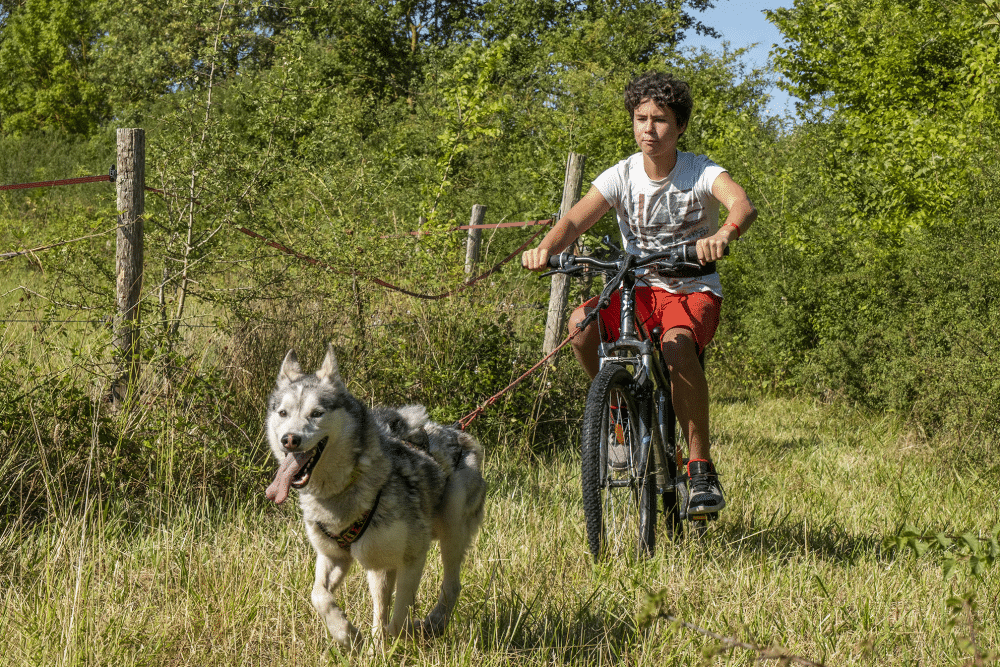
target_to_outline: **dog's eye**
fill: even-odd
[[[288,416],[288,414],[287,410],[283,409],[282,409],[278,411],[279,416],[283,418],[284,418]]]
[[[323,416],[325,411],[320,408],[317,408],[312,411],[311,416],[313,418],[319,418]]]

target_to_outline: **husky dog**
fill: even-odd
[[[280,465],[276,477],[265,493],[269,499],[281,504],[293,488],[298,489],[307,535],[317,555],[312,602],[336,642],[349,649],[359,641],[359,634],[333,597],[355,559],[365,568],[373,601],[373,631],[378,639],[418,629],[433,636],[444,631],[460,593],[460,569],[465,554],[482,521],[486,486],[482,473],[484,449],[472,435],[431,422],[423,406],[368,409],[348,392],[338,370],[332,347],[328,346],[326,356],[316,374],[303,374],[294,351],[287,353],[268,403],[266,427],[270,447]],[[443,579],[437,604],[419,626],[414,623],[411,610],[432,540],[439,539],[443,564]]]

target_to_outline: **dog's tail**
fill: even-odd
[[[464,467],[471,468],[482,474],[485,456],[485,452],[484,448],[476,438],[467,432],[459,431],[457,437],[460,448],[460,453],[458,467]]]
[[[459,470],[470,468],[482,474],[485,455],[484,448],[474,436],[455,428],[445,426],[429,420],[424,426],[424,430],[427,436],[427,452],[438,463],[448,476]]]

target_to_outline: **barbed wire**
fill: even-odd
[[[341,275],[360,278],[379,285],[385,288],[425,300],[438,300],[464,292],[494,273],[520,253],[545,230],[539,230],[515,250],[490,269],[475,278],[468,280],[459,287],[444,293],[433,295],[418,293],[365,274],[353,269],[349,270],[338,269],[328,263],[285,246],[245,227],[229,223],[240,232],[298,259]],[[9,190],[108,181],[114,181],[117,175],[113,165],[108,175],[83,177],[40,182],[16,184],[0,186],[0,190]],[[462,225],[443,231],[451,232],[461,230],[515,228],[537,225],[550,225],[556,220],[553,218],[528,221]],[[47,245],[0,254],[0,262],[96,237],[109,232],[105,231]],[[179,196],[161,189],[145,186],[145,190],[159,195],[165,198]],[[420,235],[433,233],[429,231],[412,231],[408,235]],[[156,289],[162,287],[167,281],[159,283]],[[196,199],[192,199],[196,203],[201,203]]]
[[[318,266],[338,275],[361,278],[397,292],[425,300],[440,300],[463,292],[494,273],[528,247],[544,230],[539,230],[520,246],[490,269],[473,279],[467,281],[457,288],[443,293],[432,295],[415,292],[392,284],[375,277],[366,275],[354,269],[347,270],[339,269],[328,263],[295,250],[275,241],[269,239],[245,227],[236,227],[239,231],[250,237],[258,239],[267,245],[307,263]]]
[[[114,180],[115,169],[113,165],[108,175],[82,177],[38,182],[24,183],[4,185],[0,185],[0,191],[14,190],[56,186],[67,185],[71,185],[96,182],[105,182]]]

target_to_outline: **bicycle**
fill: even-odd
[[[637,280],[636,271],[653,266],[662,276],[681,277],[708,275],[715,272],[715,262],[702,266],[698,261],[694,245],[681,245],[644,257],[625,254],[616,259],[606,260],[565,253],[549,257],[550,274],[559,273],[575,276],[591,272],[603,273],[607,280],[596,307],[579,326],[585,329],[609,304],[611,295],[617,290],[621,297],[621,330],[617,340],[599,345],[600,369],[589,390],[584,410],[581,440],[581,479],[589,550],[597,562],[610,548],[626,545],[636,534],[638,556],[651,556],[655,550],[657,495],[662,499],[668,538],[675,541],[683,537],[685,520],[694,534],[703,535],[718,513],[687,516],[689,491],[684,450],[678,439],[668,371],[660,351],[659,338],[663,332],[657,327],[647,332],[636,322],[634,296]],[[617,253],[622,251],[605,239],[604,244]]]

